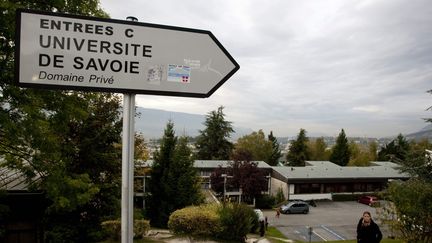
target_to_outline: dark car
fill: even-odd
[[[302,201],[294,201],[282,206],[281,205],[280,212],[285,214],[296,213],[302,213],[306,214],[309,213],[309,206],[306,202]]]
[[[363,196],[359,198],[358,202],[364,204],[371,206],[375,203],[379,202],[378,201],[377,197],[373,196]]]

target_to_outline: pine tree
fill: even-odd
[[[305,166],[305,162],[310,158],[310,153],[309,153],[307,145],[308,139],[306,136],[306,130],[304,129],[300,129],[300,131],[298,135],[296,140],[292,141],[291,146],[290,144],[289,150],[286,157],[288,165],[293,166]]]
[[[206,117],[206,121],[204,122],[205,128],[204,130],[200,130],[200,134],[197,141],[196,146],[198,150],[197,157],[198,159],[209,160],[225,160],[229,159],[231,152],[233,148],[233,144],[228,140],[230,134],[234,132],[231,122],[225,120],[225,115],[223,112],[224,107],[220,106],[217,111],[211,111]]]
[[[175,147],[178,138],[175,135],[173,127],[173,123],[169,121],[165,129],[163,139],[162,137],[160,150],[154,153],[154,161],[151,169],[149,183],[149,199],[147,200],[146,207],[152,225],[158,227],[166,227],[170,213],[174,211],[174,206],[170,203],[174,194],[174,192],[169,184],[170,180],[169,175],[170,167],[173,163]]]
[[[166,227],[170,214],[176,210],[190,205],[200,203],[202,199],[200,192],[199,178],[193,164],[194,162],[191,157],[191,152],[187,145],[187,139],[183,137],[179,139],[175,136],[174,125],[170,120],[165,128],[164,135],[161,141],[161,149],[154,154],[154,162],[150,173],[149,186],[149,197],[146,205],[149,218],[152,225],[158,227]]]
[[[271,130],[270,133],[268,136],[268,140],[271,142],[272,146],[272,152],[267,162],[268,164],[272,166],[276,166],[278,163],[279,159],[281,156],[281,150],[279,146],[279,144],[276,138],[276,137],[273,136],[273,132]]]
[[[174,153],[174,158],[172,166],[170,166],[169,176],[170,180],[170,187],[174,189],[175,195],[172,197],[175,210],[191,205],[199,203],[203,201],[203,198],[201,194],[200,179],[198,176],[197,171],[194,167],[194,161],[191,155],[191,149],[187,145],[188,142],[187,137],[180,137],[176,146]]]
[[[342,129],[337,138],[335,146],[333,148],[332,153],[330,156],[330,161],[335,163],[341,166],[346,166],[349,162],[351,153],[350,152],[349,147],[348,140],[345,134],[344,129]]]
[[[393,140],[382,148],[378,154],[378,160],[381,161],[392,161],[398,163],[405,160],[410,149],[410,147],[409,143],[402,134],[399,134],[396,139]]]

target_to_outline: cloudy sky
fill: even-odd
[[[381,137],[417,131],[427,125],[421,118],[432,117],[432,112],[424,110],[432,104],[432,96],[425,91],[432,89],[432,6],[429,0],[331,0],[313,1],[289,0],[274,1],[238,0],[234,1],[222,0],[191,1],[165,0],[152,1],[134,0],[100,0],[102,8],[114,19],[124,19],[128,16],[135,16],[142,22],[208,30],[212,32],[240,65],[240,70],[208,99],[137,95],[136,103],[141,107],[200,114],[205,114],[221,105],[225,107],[226,118],[239,127],[247,127],[254,130],[263,129],[267,134],[271,129],[276,136],[292,136],[297,134],[300,128],[306,129],[309,134],[337,135],[342,127],[349,136],[362,136]]]

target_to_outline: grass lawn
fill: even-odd
[[[273,243],[283,243],[286,241],[275,239],[274,238],[284,239],[289,239],[285,237],[277,228],[269,226],[267,229],[266,234],[265,232],[265,237],[271,241]],[[275,237],[273,238],[271,237]]]

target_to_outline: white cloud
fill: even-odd
[[[371,113],[376,113],[381,111],[381,110],[378,106],[372,105],[367,105],[369,106],[364,106],[354,107],[353,110],[355,111],[359,111]]]

